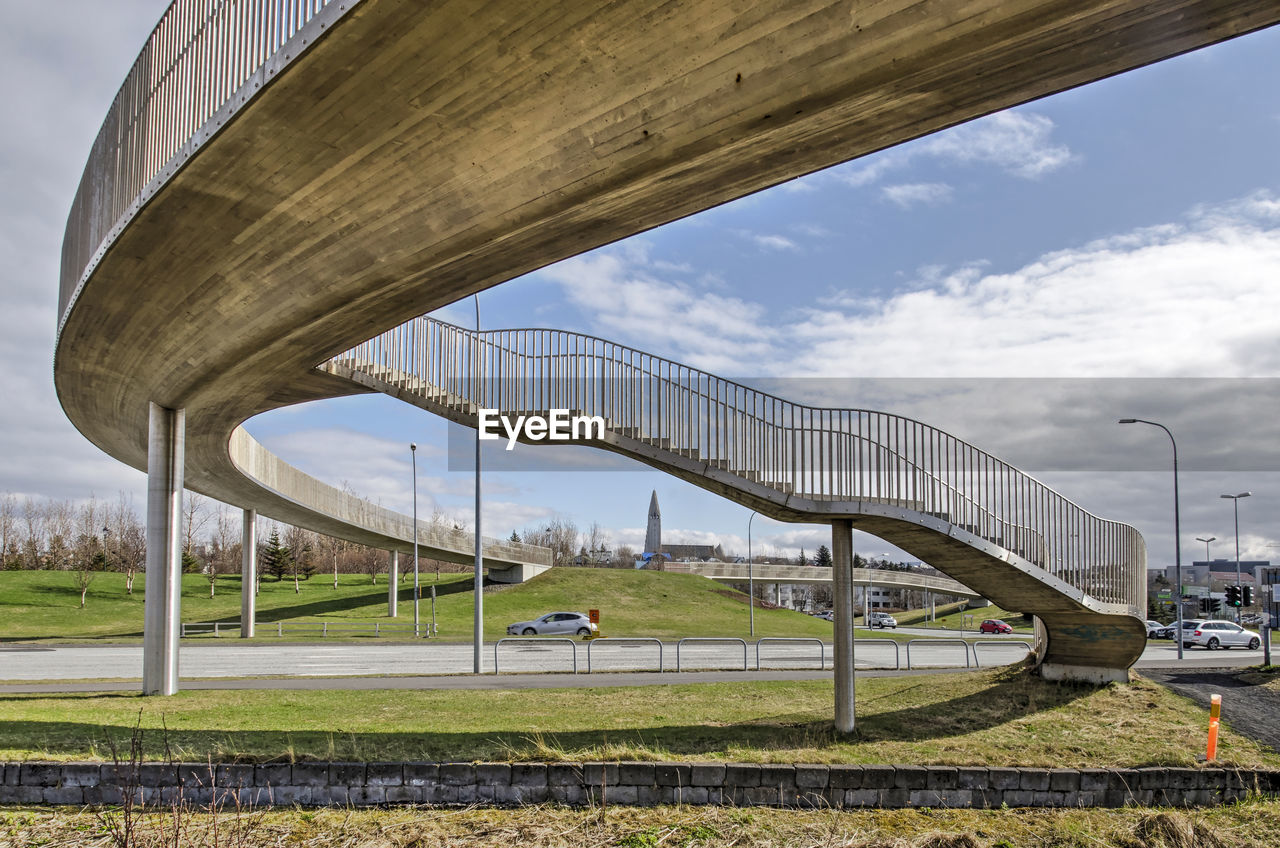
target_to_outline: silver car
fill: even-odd
[[[508,626],[506,634],[527,636],[544,635],[575,635],[583,637],[598,635],[598,626],[590,621],[588,615],[578,612],[553,612],[534,620],[517,622]]]
[[[1185,649],[1197,644],[1212,651],[1219,648],[1244,647],[1255,650],[1260,644],[1260,636],[1255,632],[1247,630],[1232,622],[1213,620],[1199,621],[1196,627],[1183,629],[1183,645]]]

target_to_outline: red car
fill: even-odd
[[[982,622],[979,629],[981,633],[986,633],[1005,634],[1012,633],[1012,627],[1001,620],[993,620],[989,619]]]

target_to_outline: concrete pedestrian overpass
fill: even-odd
[[[403,551],[407,523],[303,477],[251,441],[239,425],[268,410],[375,388],[317,366],[418,315],[547,264],[758,190],[976,117],[1273,24],[1280,18],[1275,0],[993,0],[757,3],[708,0],[598,4],[537,0],[421,3],[411,0],[175,0],[139,54],[91,149],[64,238],[54,376],[59,399],[72,423],[103,451],[149,474],[148,646],[143,689],[159,693],[176,689],[176,508],[182,486],[301,526]],[[1079,585],[1064,581],[1059,644],[1112,645],[1111,653],[1057,657],[1058,670],[1127,668],[1139,599],[1140,539],[1127,537],[1125,560],[1066,550],[1041,533],[1042,552],[1011,550],[942,516],[920,513],[918,546],[944,556],[986,544],[987,561],[1027,563],[1061,581],[1054,556],[1078,569]],[[829,506],[837,500],[753,491],[744,499],[796,520],[831,520],[838,563],[848,564],[851,521],[879,533],[908,507],[882,502],[861,513]],[[836,690],[848,685],[853,660],[846,645]],[[716,470],[714,489],[731,496],[742,490]],[[654,465],[693,473],[647,446]],[[538,556],[536,551],[493,552],[513,564]],[[852,714],[837,696],[837,726],[851,726]],[[1109,580],[1105,602],[1081,587]],[[947,536],[949,525],[975,538]]]

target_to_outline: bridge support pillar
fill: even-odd
[[[152,402],[149,407],[148,450],[147,540],[145,585],[143,675],[142,690],[144,695],[170,695],[178,692],[178,663],[180,624],[182,502],[184,485],[185,411],[169,409]]]
[[[841,519],[832,522],[832,563],[834,626],[833,650],[835,693],[835,729],[839,732],[848,733],[854,730],[855,720],[854,609],[853,562],[853,530],[851,520]]]
[[[388,617],[398,617],[399,563],[398,551],[392,550],[389,554],[389,569],[388,576],[389,580],[388,595]]]
[[[257,574],[256,510],[244,508],[242,522],[242,555],[241,638],[252,638],[255,634]]]

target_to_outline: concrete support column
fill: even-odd
[[[147,536],[144,625],[143,695],[170,695],[178,692],[178,675],[180,620],[182,503],[184,472],[185,410],[173,410],[151,403],[149,409],[148,454]]]
[[[255,634],[256,608],[257,554],[256,530],[257,512],[252,509],[244,509],[242,523],[242,557],[241,638],[252,638]]]
[[[855,719],[854,611],[853,560],[853,530],[851,520],[840,519],[832,522],[832,560],[834,627],[833,649],[835,693],[835,727],[838,732],[848,733],[854,731]]]
[[[399,564],[398,551],[391,550],[389,554],[389,569],[388,576],[389,580],[388,595],[388,617],[394,618],[398,616],[398,602]]]

